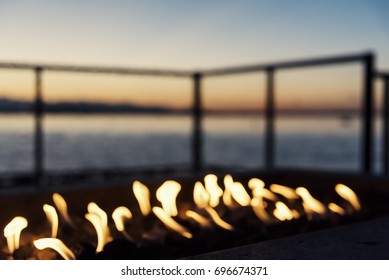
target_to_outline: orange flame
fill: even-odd
[[[309,214],[318,213],[316,214],[324,215],[326,212],[326,208],[324,204],[312,197],[312,196],[306,188],[300,187],[296,189],[296,193],[302,198],[303,202],[303,206],[306,213]]]
[[[59,224],[58,220],[58,216],[56,211],[54,207],[50,205],[46,204],[44,204],[43,209],[51,225],[52,231],[51,236],[52,238],[56,238],[58,233],[58,224]]]
[[[147,216],[151,211],[150,198],[150,193],[149,189],[145,185],[138,181],[133,182],[133,191],[136,198],[139,204],[140,209],[143,215],[143,216]]]
[[[215,207],[219,205],[220,201],[220,196],[221,198],[223,194],[223,190],[220,187],[217,182],[218,180],[217,176],[213,174],[209,174],[204,177],[205,188],[208,193],[210,197],[209,204],[211,207]]]
[[[263,180],[257,178],[253,178],[249,180],[248,185],[251,190],[259,189],[263,189],[265,186],[265,184]]]
[[[187,210],[185,213],[186,217],[190,218],[197,222],[201,227],[207,228],[211,226],[211,225],[208,219],[207,219],[201,215],[191,210]]]
[[[126,232],[125,227],[125,221],[127,221],[131,219],[132,218],[132,214],[130,210],[127,207],[121,206],[115,209],[112,214],[112,218],[118,231],[122,233],[128,240],[133,241],[135,240]]]
[[[40,250],[42,250],[48,248],[52,249],[59,253],[65,260],[74,260],[75,256],[73,252],[60,240],[56,238],[43,238],[36,240],[33,242],[35,247]]]
[[[250,203],[251,199],[249,195],[242,184],[239,182],[234,182],[232,176],[230,175],[226,175],[224,179],[226,190],[228,189],[228,190],[231,194],[232,197],[239,205],[244,206],[248,206]]]
[[[289,208],[287,205],[282,202],[278,201],[277,203],[276,201],[276,208],[273,212],[274,216],[281,221],[290,220],[291,220],[295,218],[299,218],[300,216],[298,212],[294,210],[294,211],[290,209]]]
[[[357,196],[350,188],[343,184],[337,184],[335,187],[336,192],[344,199],[348,201],[351,204],[355,211],[359,211],[361,210],[361,206],[359,200]]]
[[[130,220],[132,218],[132,214],[130,210],[126,207],[122,206],[119,206],[113,211],[112,216],[113,219],[117,230],[121,232],[125,230],[125,222],[126,220]]]
[[[261,180],[257,178],[253,178],[249,180],[248,185],[251,190],[252,190],[253,197],[262,197],[272,201],[277,201],[277,196],[269,190],[267,189],[265,189],[265,183]]]
[[[193,198],[196,205],[200,208],[204,208],[208,206],[210,200],[210,196],[209,194],[204,187],[201,182],[196,182],[194,187],[193,194]]]
[[[96,231],[98,242],[97,241],[96,253],[103,251],[105,244],[111,240],[110,234],[108,226],[108,220],[107,215],[98,205],[93,202],[92,202],[88,204],[88,212],[85,216],[85,218],[91,222],[94,227]]]
[[[176,204],[176,200],[177,196],[181,189],[181,185],[177,182],[176,181],[169,180],[165,182],[157,189],[156,194],[157,200],[162,203],[162,207],[168,215],[173,216],[177,216],[178,212]]]
[[[52,196],[54,203],[56,206],[61,216],[65,221],[67,224],[74,227],[74,224],[70,217],[68,213],[67,206],[67,204],[65,200],[60,194],[56,193],[55,192]]]
[[[155,215],[159,218],[166,227],[178,233],[184,237],[190,239],[192,238],[192,234],[183,226],[176,222],[163,208],[159,207],[153,207],[152,210]]]
[[[222,199],[224,204],[225,205],[230,208],[233,208],[234,204],[231,192],[227,184],[225,184],[225,190],[224,190]]]
[[[259,219],[266,223],[270,223],[273,220],[270,215],[266,212],[265,207],[265,202],[264,202],[262,197],[258,196],[260,197],[254,197],[251,201],[251,205],[254,212]]]
[[[345,215],[346,211],[342,208],[336,204],[334,203],[330,203],[328,206],[328,207],[331,211],[340,215]]]
[[[208,212],[215,224],[222,228],[230,231],[234,229],[234,227],[223,220],[221,218],[218,214],[214,209],[210,207],[206,207],[205,210]]]
[[[7,241],[8,248],[10,253],[12,254],[15,250],[19,249],[20,243],[20,239],[21,231],[28,226],[28,222],[27,221],[24,217],[18,216],[9,222],[4,229],[4,236],[6,237]]]
[[[299,199],[299,195],[297,195],[295,190],[289,187],[277,184],[273,184],[270,186],[270,190],[275,193],[277,193],[291,200]]]

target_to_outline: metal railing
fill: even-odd
[[[300,60],[277,63],[267,64],[251,65],[240,67],[225,68],[203,71],[202,73],[204,77],[208,77],[248,73],[259,72],[265,72],[267,79],[267,86],[265,114],[266,129],[265,132],[265,167],[271,170],[274,166],[274,141],[275,137],[274,130],[275,104],[275,91],[274,84],[276,71],[283,69],[310,67],[351,63],[361,63],[363,67],[363,91],[362,114],[361,153],[362,157],[361,168],[363,172],[372,173],[373,151],[373,100],[374,58],[373,53],[361,53],[363,54],[350,55],[313,59]]]
[[[389,174],[389,72],[377,72],[376,74],[376,78],[382,80],[383,82],[383,96],[382,119],[382,145],[383,149],[382,158],[382,163],[383,173],[385,174]]]
[[[34,115],[35,123],[34,152],[34,174],[38,186],[44,174],[44,131],[42,120],[44,114],[42,84],[44,73],[49,71],[125,75],[163,76],[168,77],[187,78],[191,80],[193,84],[192,123],[192,160],[191,164],[194,171],[200,171],[204,168],[202,150],[203,128],[202,81],[206,78],[218,76],[232,75],[257,72],[266,74],[266,93],[265,120],[266,124],[264,153],[265,159],[265,168],[270,169],[274,168],[274,148],[275,132],[274,128],[275,108],[275,78],[277,71],[285,69],[354,63],[361,63],[363,68],[363,99],[361,111],[362,115],[361,144],[361,172],[372,173],[373,147],[373,94],[374,64],[374,55],[370,53],[360,53],[362,54],[347,55],[313,59],[291,61],[278,63],[262,64],[198,71],[159,70],[110,67],[68,66],[61,65],[41,64],[0,63],[0,69],[17,69],[34,71],[35,77]],[[389,169],[389,120],[389,106],[388,87],[389,75],[382,74],[378,76],[384,78],[386,87],[385,120],[385,144],[386,149],[385,160],[385,170]]]

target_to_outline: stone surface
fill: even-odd
[[[307,233],[295,236],[268,241],[226,250],[211,253],[192,257],[189,259],[265,259],[269,260],[290,259],[304,260],[341,259],[353,260],[360,259],[364,260],[373,259],[389,259],[389,217],[388,217],[330,229]]]

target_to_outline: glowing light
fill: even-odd
[[[73,252],[60,240],[56,238],[43,238],[36,240],[33,242],[35,247],[40,250],[42,250],[48,248],[52,249],[59,253],[65,260],[74,260],[75,256]]]
[[[225,190],[224,190],[222,199],[224,204],[225,205],[230,208],[232,209],[234,205],[234,204],[231,192],[228,186],[229,185],[225,185]]]
[[[47,218],[49,221],[51,225],[52,233],[51,231],[51,236],[52,238],[56,238],[58,233],[58,225],[59,225],[57,212],[53,206],[46,204],[44,204],[43,209],[45,213]]]
[[[150,198],[150,193],[149,189],[145,185],[138,181],[133,182],[133,191],[135,196],[137,200],[141,211],[143,215],[144,216],[148,215],[151,211]]]
[[[273,212],[274,216],[281,221],[290,220],[292,220],[294,217],[293,212],[289,209],[287,205],[286,205],[282,202],[278,201],[275,205],[276,205],[276,209]]]
[[[20,239],[21,231],[28,226],[27,218],[26,220],[25,218],[20,216],[16,216],[10,223],[8,223],[4,229],[4,236],[6,237],[7,241],[8,249],[11,254],[16,250],[19,249],[20,243]]]
[[[350,188],[345,185],[341,184],[337,184],[335,187],[336,192],[344,199],[348,201],[351,204],[355,211],[357,211],[361,210],[361,206],[359,200],[357,196]]]
[[[221,218],[213,208],[209,207],[208,207],[204,209],[208,212],[215,224],[222,228],[230,231],[234,229],[234,227],[228,223],[221,219]]]
[[[181,185],[177,182],[175,181],[170,180],[166,181],[160,186],[156,192],[156,196],[158,201],[162,203],[162,207],[168,215],[173,216],[177,216],[178,212],[176,204],[176,200],[177,196],[181,189]]]
[[[194,187],[193,194],[193,198],[196,205],[200,208],[204,208],[208,206],[210,200],[210,196],[209,194],[204,187],[201,182],[196,182]]]
[[[250,203],[251,199],[249,195],[242,184],[239,182],[234,182],[231,175],[226,175],[224,180],[226,188],[227,189],[228,189],[231,194],[232,197],[239,205],[244,206],[248,206]]]
[[[210,221],[201,215],[191,210],[187,210],[185,213],[186,217],[190,218],[197,222],[201,227],[206,228],[210,227],[211,225]]]
[[[182,236],[187,238],[190,239],[192,238],[192,234],[183,226],[178,223],[174,220],[171,217],[163,208],[159,207],[153,207],[152,210],[155,215],[159,218],[166,227],[178,233]]]
[[[253,197],[262,197],[272,201],[277,201],[278,199],[276,195],[269,190],[267,189],[265,189],[265,183],[261,180],[257,178],[253,178],[249,180],[248,185],[249,187],[252,191]]]
[[[265,208],[265,204],[262,198],[263,197],[254,197],[251,201],[251,205],[254,212],[259,219],[266,223],[270,223],[273,220],[270,215],[266,212]]]
[[[122,206],[118,207],[117,207],[112,214],[112,218],[113,218],[115,225],[118,231],[122,233],[128,240],[133,241],[135,241],[134,240],[131,235],[126,232],[125,227],[125,221],[127,221],[131,219],[132,218],[132,214],[130,210],[126,207]]]
[[[58,210],[61,216],[65,221],[67,224],[74,227],[74,224],[70,217],[68,213],[67,204],[65,200],[60,194],[56,193],[55,192],[52,196],[54,203]]]
[[[328,206],[328,207],[331,211],[340,215],[345,215],[346,211],[342,208],[336,204],[334,203],[330,203]]]
[[[209,174],[205,176],[204,180],[205,184],[205,188],[209,194],[210,198],[209,204],[211,207],[215,207],[219,205],[220,201],[220,196],[221,198],[223,194],[223,190],[220,187],[217,182],[218,180],[217,176],[213,174]]]
[[[295,190],[289,187],[277,184],[273,184],[270,186],[270,190],[275,193],[277,193],[285,197],[290,200],[299,199],[299,195],[298,194],[297,195]]]
[[[265,187],[265,183],[261,179],[255,178],[253,178],[249,180],[248,185],[251,190],[259,189],[263,189]]]
[[[306,188],[300,187],[296,189],[296,193],[302,198],[303,202],[303,207],[307,214],[311,214],[316,213],[322,215],[326,214],[326,208],[324,204],[312,197],[312,196]]]
[[[130,210],[126,207],[122,206],[118,207],[117,207],[112,214],[112,217],[116,226],[117,230],[121,232],[125,230],[125,221],[127,221],[131,219],[132,218],[132,214]]]
[[[97,241],[96,253],[103,251],[103,249],[106,243],[110,241],[113,238],[111,238],[108,226],[108,220],[107,215],[98,205],[93,202],[92,202],[88,204],[88,212],[85,216],[85,218],[91,222],[94,227],[96,231],[97,237],[98,243]]]

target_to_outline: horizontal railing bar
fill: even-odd
[[[2,62],[0,64],[0,68],[5,69],[32,70],[34,70],[38,68],[46,71],[69,72],[87,73],[100,74],[107,74],[130,75],[136,75],[159,76],[186,77],[192,77],[193,72],[187,71],[174,70],[162,69],[149,69],[135,68],[115,67],[93,66],[81,66],[69,65],[47,64],[34,64],[22,63]]]
[[[319,66],[332,64],[336,64],[356,62],[364,60],[367,57],[372,55],[372,53],[368,52],[365,53],[350,55],[335,56],[322,58],[316,58],[300,60],[286,61],[288,62],[271,63],[252,65],[241,66],[237,67],[229,67],[200,71],[205,76],[216,76],[236,74],[245,73],[265,71],[270,68],[275,70],[279,69],[296,68],[312,66]]]
[[[389,71],[376,71],[375,76],[378,78],[388,78],[389,76]]]
[[[204,76],[213,76],[234,74],[254,72],[264,71],[269,68],[278,69],[293,68],[324,65],[329,64],[334,64],[352,62],[363,60],[366,56],[370,56],[372,54],[368,52],[366,53],[351,55],[336,56],[324,58],[318,58],[299,60],[295,60],[286,62],[272,63],[221,68],[198,71],[172,70],[170,69],[151,69],[133,68],[117,67],[95,66],[82,66],[70,65],[48,64],[36,64],[22,63],[4,62],[0,63],[0,68],[7,69],[33,70],[37,68],[44,70],[63,72],[74,72],[104,74],[135,75],[162,76],[191,77],[197,72],[200,73]],[[380,73],[379,71],[378,76],[387,74],[386,72]]]

